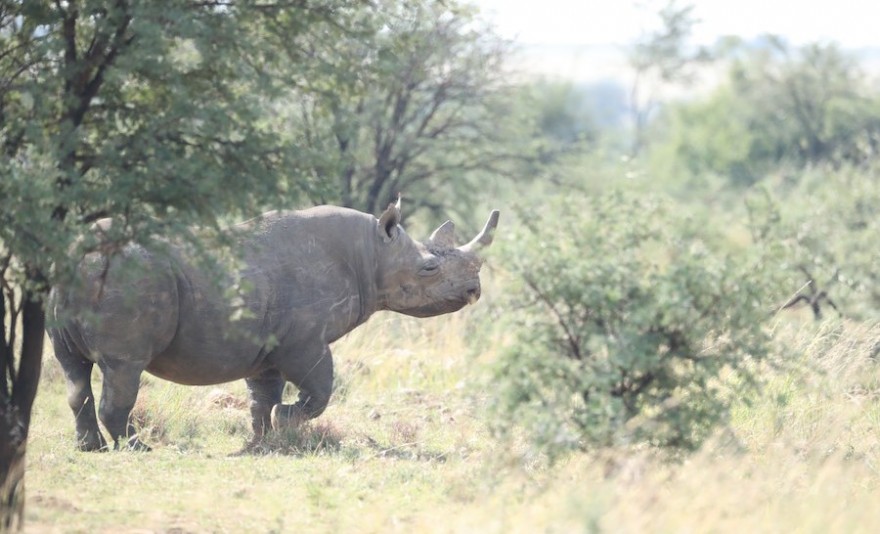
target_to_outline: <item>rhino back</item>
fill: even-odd
[[[189,263],[183,262],[178,276],[179,312],[177,332],[169,347],[155,358],[147,370],[161,377],[187,384],[212,384],[250,376],[271,365],[271,358],[298,358],[303,348],[315,342],[328,343],[337,339],[365,320],[371,312],[369,290],[361,287],[374,255],[364,249],[374,223],[370,217],[355,211],[336,208],[314,208],[300,212],[271,212],[239,226],[243,263],[237,277],[242,290],[233,296],[224,292],[234,280],[230,277],[225,285],[214,283]]]
[[[200,385],[220,383],[250,376],[273,364],[270,358],[297,358],[302,348],[316,342],[325,344],[334,341],[364,321],[375,309],[374,273],[376,261],[373,246],[375,219],[366,214],[342,208],[321,207],[299,212],[273,212],[238,226],[242,263],[236,276],[215,277],[203,271],[183,249],[171,247],[162,254],[152,253],[135,244],[125,248],[126,265],[110,266],[98,304],[90,304],[87,291],[74,302],[65,302],[67,308],[87,311],[86,318],[69,323],[65,328],[69,338],[82,345],[84,353],[118,356],[144,361],[145,369],[160,377],[183,384]],[[88,258],[82,269],[94,295],[103,270],[100,257]],[[239,292],[229,291],[236,280],[241,285]]]
[[[266,325],[283,341],[304,342],[316,338],[325,343],[332,342],[366,320],[375,309],[375,284],[376,258],[374,244],[375,220],[372,216],[350,209],[326,206],[295,212],[277,212],[265,215],[253,235],[247,267],[241,278],[249,280],[263,280],[266,288]]]

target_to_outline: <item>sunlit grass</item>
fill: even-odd
[[[472,326],[490,312],[478,307],[461,314],[421,322],[383,314],[335,345],[338,389],[326,413],[296,434],[273,434],[260,452],[236,456],[251,433],[243,383],[201,388],[179,386],[147,378],[135,413],[153,453],[86,454],[73,451],[73,422],[64,399],[64,386],[54,362],[48,359],[35,412],[29,453],[28,516],[30,531],[329,532],[572,532],[587,531],[640,532],[874,532],[880,515],[880,325],[832,322],[819,325],[782,316],[775,326],[777,364],[766,369],[767,384],[760,396],[737,403],[731,422],[699,453],[675,462],[638,447],[572,455],[553,465],[527,449],[497,441],[487,429],[485,364],[493,360],[505,333],[499,329],[488,331],[489,339],[476,339]]]

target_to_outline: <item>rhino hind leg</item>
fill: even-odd
[[[332,356],[328,346],[324,346],[313,358],[291,359],[297,365],[279,366],[283,376],[299,389],[299,395],[296,403],[291,405],[278,403],[273,406],[271,413],[271,423],[273,429],[278,430],[297,426],[303,422],[317,417],[323,413],[327,406],[331,397],[333,382],[333,367]]]
[[[56,358],[60,363],[66,378],[68,403],[75,416],[77,443],[78,448],[83,451],[99,451],[107,449],[107,444],[99,428],[96,416],[95,405],[95,400],[91,385],[91,374],[94,364],[83,356],[70,350],[62,342],[56,342],[56,336],[52,336]]]
[[[140,382],[140,376],[143,371],[142,367],[129,362],[105,358],[100,361],[99,365],[103,374],[103,386],[99,409],[99,416],[114,443],[114,448],[120,449],[124,440],[127,447],[133,450],[144,451],[149,451],[150,447],[146,445],[138,439],[137,431],[131,421],[130,414],[136,401]]]

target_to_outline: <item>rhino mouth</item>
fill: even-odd
[[[429,304],[408,309],[402,313],[417,317],[430,317],[455,312],[470,304],[474,304],[479,300],[481,292],[479,285],[475,285],[466,289],[464,292],[438,300]]]
[[[448,300],[429,305],[414,308],[406,310],[404,313],[411,316],[422,318],[435,316],[454,312],[459,310],[466,306],[469,302],[466,300],[454,299],[456,300]]]
[[[466,290],[465,297],[467,301],[467,304],[472,304],[476,303],[479,299],[481,295],[481,290],[479,286],[477,286]]]

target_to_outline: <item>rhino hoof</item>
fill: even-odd
[[[108,450],[107,443],[101,434],[89,433],[78,437],[77,448],[83,452],[104,452]]]
[[[271,426],[273,430],[280,431],[298,427],[305,419],[299,412],[295,405],[275,404],[271,411]]]
[[[241,450],[235,452],[229,455],[232,457],[237,457],[255,455],[262,455],[271,452],[271,447],[264,441],[263,437],[257,438],[255,437],[246,443]]]
[[[132,451],[139,452],[148,452],[152,451],[152,448],[139,440],[137,436],[133,436],[128,440],[127,444],[127,448]]]

